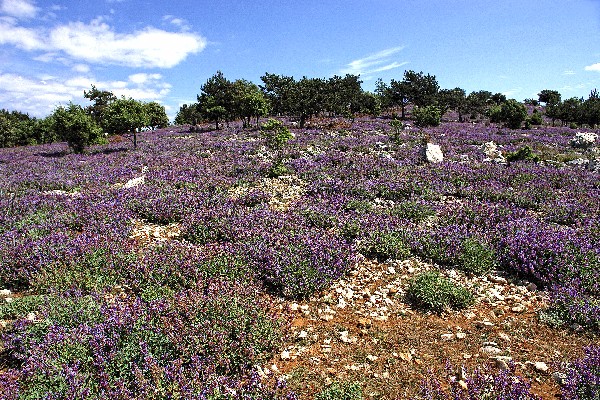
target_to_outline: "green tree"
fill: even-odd
[[[334,115],[353,115],[361,110],[363,99],[363,91],[361,85],[362,81],[358,75],[347,74],[346,77],[334,76],[325,82],[326,95],[324,101],[324,110]]]
[[[203,116],[210,120],[215,122],[215,126],[218,131],[219,123],[222,119],[228,122],[235,116],[235,100],[233,83],[226,78],[221,71],[217,71],[214,75],[207,80],[201,87],[201,93],[197,96],[198,104],[198,109]]]
[[[525,106],[521,103],[513,99],[509,99],[500,106],[500,121],[504,122],[506,126],[512,129],[516,129],[521,127],[522,122],[526,120],[527,114],[527,110]]]
[[[581,106],[581,122],[582,122],[588,125],[592,128],[596,128],[596,125],[600,124],[600,96],[595,88],[591,92],[587,100],[584,101]]]
[[[265,75],[261,77],[263,84],[259,86],[261,90],[269,102],[272,113],[276,115],[282,115],[290,113],[292,108],[292,93],[296,90],[294,78],[289,76],[281,76],[269,73],[265,73]]]
[[[403,121],[406,117],[406,107],[410,102],[410,89],[407,83],[403,81],[397,81],[392,79],[390,83],[389,90],[387,90],[387,97],[388,101],[391,106],[401,106],[401,118]]]
[[[538,101],[541,103],[545,103],[546,107],[550,105],[554,106],[558,105],[561,101],[561,95],[558,91],[545,89],[538,93]]]
[[[242,79],[238,79],[233,84],[234,102],[235,116],[242,118],[245,127],[251,125],[251,119],[255,117],[257,124],[260,117],[266,116],[269,111],[269,105],[268,101],[258,86],[251,82]]]
[[[81,106],[70,103],[67,107],[58,107],[53,113],[52,118],[54,130],[61,139],[65,140],[70,148],[76,153],[83,153],[86,146],[92,143],[101,137],[102,133],[101,129],[94,120]]]
[[[134,148],[137,148],[137,133],[140,129],[149,125],[147,110],[145,104],[135,99],[123,97],[112,102],[104,111],[103,126],[106,131],[111,134],[131,133],[133,140]]]
[[[0,113],[0,147],[11,147],[16,146],[17,138],[17,129],[10,116],[4,113]]]
[[[438,92],[436,103],[439,109],[442,116],[449,110],[454,110],[458,112],[459,116],[459,121],[462,122],[463,120],[462,111],[466,102],[466,93],[464,89],[458,88],[452,89],[443,89]]]
[[[485,115],[488,108],[491,102],[492,94],[491,92],[483,90],[475,91],[470,93],[467,97],[464,111],[472,115],[470,116],[474,118],[481,115]]]
[[[169,121],[168,117],[166,113],[165,107],[157,102],[149,102],[144,104],[148,120],[148,125],[151,129],[164,128],[169,125]]]
[[[413,110],[413,117],[415,125],[421,128],[431,126],[438,126],[441,121],[441,111],[437,106],[429,105],[430,106],[416,107]]]
[[[95,85],[91,85],[91,90],[87,91],[84,91],[84,97],[93,102],[94,104],[85,108],[86,112],[92,116],[98,125],[102,126],[102,123],[104,112],[110,103],[118,99],[112,92],[108,91],[104,91],[97,89]]]
[[[490,101],[494,104],[497,105],[501,105],[507,101],[507,96],[501,93],[495,93],[490,97]]]
[[[407,96],[409,101],[416,107],[423,107],[435,104],[437,94],[439,90],[439,85],[435,76],[428,74],[426,75],[422,72],[417,72],[410,70],[405,71],[403,81],[407,87]]]
[[[567,125],[573,123],[580,123],[582,118],[581,117],[583,101],[583,98],[572,97],[556,105],[557,109],[557,118],[562,121],[563,125]]]
[[[180,108],[175,118],[174,124],[179,125],[183,125],[187,124],[194,125],[198,124],[201,121],[202,117],[201,113],[199,111],[198,103],[194,103],[189,105],[184,103]]]
[[[325,84],[324,80],[317,78],[310,78],[304,77],[299,81],[295,82],[292,94],[291,111],[294,115],[298,116],[300,120],[300,128],[304,128],[306,121],[325,110],[325,102]]]

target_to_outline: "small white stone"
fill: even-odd
[[[5,297],[9,296],[13,293],[8,289],[3,289],[1,290],[0,291],[0,296]]]
[[[441,340],[444,341],[450,341],[454,339],[455,337],[455,335],[451,333],[447,334],[442,334],[441,336]]]
[[[539,372],[546,373],[548,370],[549,369],[545,362],[535,362],[534,365],[535,369]]]
[[[369,360],[371,362],[375,362],[379,357],[372,355],[367,355],[367,360]]]
[[[288,360],[292,357],[291,356],[289,351],[283,351],[281,354],[281,359],[284,360]]]

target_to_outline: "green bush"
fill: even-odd
[[[427,127],[431,126],[433,127],[438,126],[441,122],[441,113],[440,109],[436,106],[427,106],[423,107],[415,107],[413,111],[413,116],[415,125],[419,127]]]
[[[486,113],[490,120],[490,122],[497,123],[501,122],[502,121],[501,114],[501,106],[497,105],[494,105],[489,108]]]
[[[537,126],[542,125],[543,121],[541,113],[537,112],[537,110],[534,110],[533,114],[529,117],[529,120],[532,125],[536,125]]]
[[[431,216],[435,215],[435,211],[428,205],[419,203],[412,201],[407,201],[397,204],[390,210],[390,214],[398,218],[404,219],[408,219],[414,221],[422,221],[426,219]]]
[[[278,151],[282,150],[287,142],[294,137],[287,127],[285,127],[281,121],[274,119],[270,119],[261,126],[261,133],[265,139],[267,147],[273,150]]]
[[[441,312],[448,308],[457,309],[462,309],[474,304],[474,298],[468,289],[456,284],[445,278],[438,271],[429,271],[419,275],[410,282],[407,292],[407,297],[418,306],[436,312]]]
[[[506,160],[510,162],[516,161],[520,161],[537,162],[541,160],[538,154],[534,153],[531,147],[526,145],[517,150],[513,152],[506,153]]]
[[[68,107],[58,107],[54,112],[52,116],[53,128],[57,135],[67,142],[68,146],[76,153],[83,153],[85,147],[102,137],[102,131],[97,125],[91,116],[89,116],[81,106],[70,103]]]
[[[465,272],[477,275],[481,275],[486,273],[495,267],[497,263],[495,251],[485,244],[474,238],[467,238],[462,244],[460,253],[458,257],[458,268]]]
[[[527,116],[527,111],[525,106],[514,99],[508,100],[500,106],[500,121],[505,123],[506,126],[512,129],[518,129],[525,120]]]
[[[381,232],[383,231],[375,231],[368,236],[361,245],[360,252],[366,257],[383,261],[390,259],[404,259],[411,256],[410,247],[405,242],[403,234],[397,231]]]
[[[362,390],[359,383],[340,383],[336,382],[327,388],[316,394],[315,400],[362,400],[363,398]]]

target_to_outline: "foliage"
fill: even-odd
[[[166,111],[164,106],[156,102],[149,102],[144,104],[148,127],[152,129],[163,128],[167,127],[169,125],[169,121],[167,116]]]
[[[70,103],[66,108],[61,106],[56,109],[53,114],[53,128],[75,153],[82,153],[87,146],[93,143],[101,137],[102,131],[96,124],[94,120],[89,116],[81,106]]]
[[[482,275],[488,272],[497,266],[497,258],[494,250],[484,243],[474,238],[468,238],[462,242],[461,251],[458,257],[458,268],[468,273],[478,275]]]
[[[436,101],[436,105],[439,107],[441,116],[443,116],[449,110],[454,110],[458,113],[459,117],[459,121],[462,122],[463,118],[462,112],[466,104],[466,93],[464,89],[458,88],[452,89],[441,89],[437,94]]]
[[[281,121],[274,119],[270,119],[261,126],[261,132],[266,142],[267,147],[273,150],[278,151],[282,150],[287,142],[295,137],[293,135],[287,127],[285,127]]]
[[[103,116],[103,128],[110,134],[116,134],[131,133],[133,136],[133,141],[134,147],[137,147],[137,133],[140,129],[149,125],[149,118],[145,104],[135,99],[122,97],[122,98],[112,101],[105,110]]]
[[[407,290],[407,297],[418,306],[436,312],[441,312],[448,308],[461,309],[468,307],[474,303],[474,298],[468,289],[456,284],[445,278],[437,271],[423,272],[411,281]]]
[[[415,125],[422,128],[425,127],[434,127],[439,125],[441,121],[441,113],[438,107],[430,105],[431,106],[417,107],[413,108],[413,117]]]
[[[103,126],[104,120],[104,113],[109,105],[118,98],[110,91],[105,91],[97,89],[95,85],[91,85],[91,89],[88,91],[84,91],[84,98],[85,98],[95,103],[85,108],[86,112],[94,119],[99,126]]]
[[[201,87],[201,93],[197,96],[198,104],[198,111],[207,119],[215,122],[215,128],[219,130],[219,122],[222,120],[229,121],[233,116],[233,109],[235,100],[233,83],[227,79],[221,71],[217,71],[214,75],[207,80]]]
[[[526,145],[513,152],[507,153],[505,157],[507,161],[512,162],[516,161],[539,162],[540,160],[539,155],[535,153],[531,147]]]
[[[183,104],[178,111],[175,118],[174,123],[177,125],[186,125],[184,124],[194,125],[198,124],[201,120],[202,116],[199,111],[198,104],[194,103],[195,104]]]
[[[360,252],[367,257],[376,259],[382,262],[391,259],[404,259],[410,257],[410,248],[406,243],[402,232],[392,231],[373,231],[364,240],[360,247]]]
[[[523,122],[527,116],[527,111],[524,105],[520,103],[513,99],[509,99],[500,106],[499,119],[500,121],[505,123],[507,127],[514,129],[520,128]]]
[[[345,383],[334,382],[327,388],[319,392],[315,396],[315,400],[362,400],[363,398],[362,390],[360,384],[356,383],[345,382]]]

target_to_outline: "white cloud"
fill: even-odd
[[[161,76],[157,74],[148,75],[148,79],[142,82],[137,76],[146,74],[135,74],[127,80],[99,81],[92,76],[82,75],[66,78],[45,75],[34,77],[29,77],[8,73],[0,73],[0,108],[13,109],[28,113],[33,116],[43,117],[50,114],[57,105],[72,102],[87,105],[87,101],[83,97],[84,90],[89,90],[92,84],[101,90],[107,90],[112,92],[117,96],[131,97],[143,101],[158,101],[170,93],[171,85],[163,81]]]
[[[175,16],[170,15],[166,15],[162,17],[163,21],[164,21],[176,26],[184,31],[187,31],[191,29],[189,24],[187,20],[175,17]]]
[[[595,71],[600,72],[600,63],[598,63],[588,66],[585,67],[584,70],[589,71]]]
[[[342,75],[348,74],[357,75],[370,75],[374,73],[394,69],[406,64],[408,62],[402,62],[392,61],[390,58],[405,48],[401,46],[399,47],[395,47],[383,50],[360,59],[355,60],[346,65],[347,66],[338,72]]]
[[[566,70],[561,74],[564,75],[568,76],[572,75],[575,75],[576,73],[575,71],[571,70]]]
[[[192,33],[170,32],[150,27],[131,34],[122,34],[114,32],[106,23],[95,20],[88,24],[78,22],[58,27],[52,30],[50,34],[50,40],[51,46],[64,52],[73,58],[103,64],[114,64],[138,67],[149,67],[170,68],[182,62],[188,55],[202,51],[206,46],[206,39]]]
[[[58,54],[64,54],[76,61],[84,61],[89,63],[122,65],[132,67],[157,68],[171,68],[185,60],[188,55],[197,53],[203,50],[207,44],[206,39],[196,34],[187,32],[170,32],[150,27],[131,33],[117,33],[107,24],[98,19],[94,20],[89,24],[78,22],[55,27],[47,34],[35,29],[18,26],[14,20],[9,18],[1,18],[0,23],[0,45],[8,44],[27,51],[45,51],[45,54],[35,59],[42,61],[55,61]]]
[[[34,18],[39,10],[31,1],[27,0],[1,0],[0,9],[0,13],[1,13],[19,18]]]
[[[88,65],[84,64],[77,64],[72,67],[72,69],[73,71],[81,73],[87,73],[90,71],[90,67]]]
[[[29,51],[43,49],[45,45],[37,32],[33,29],[21,27],[16,25],[14,19],[8,18],[2,18],[0,21],[0,45],[9,44],[21,49]]]

